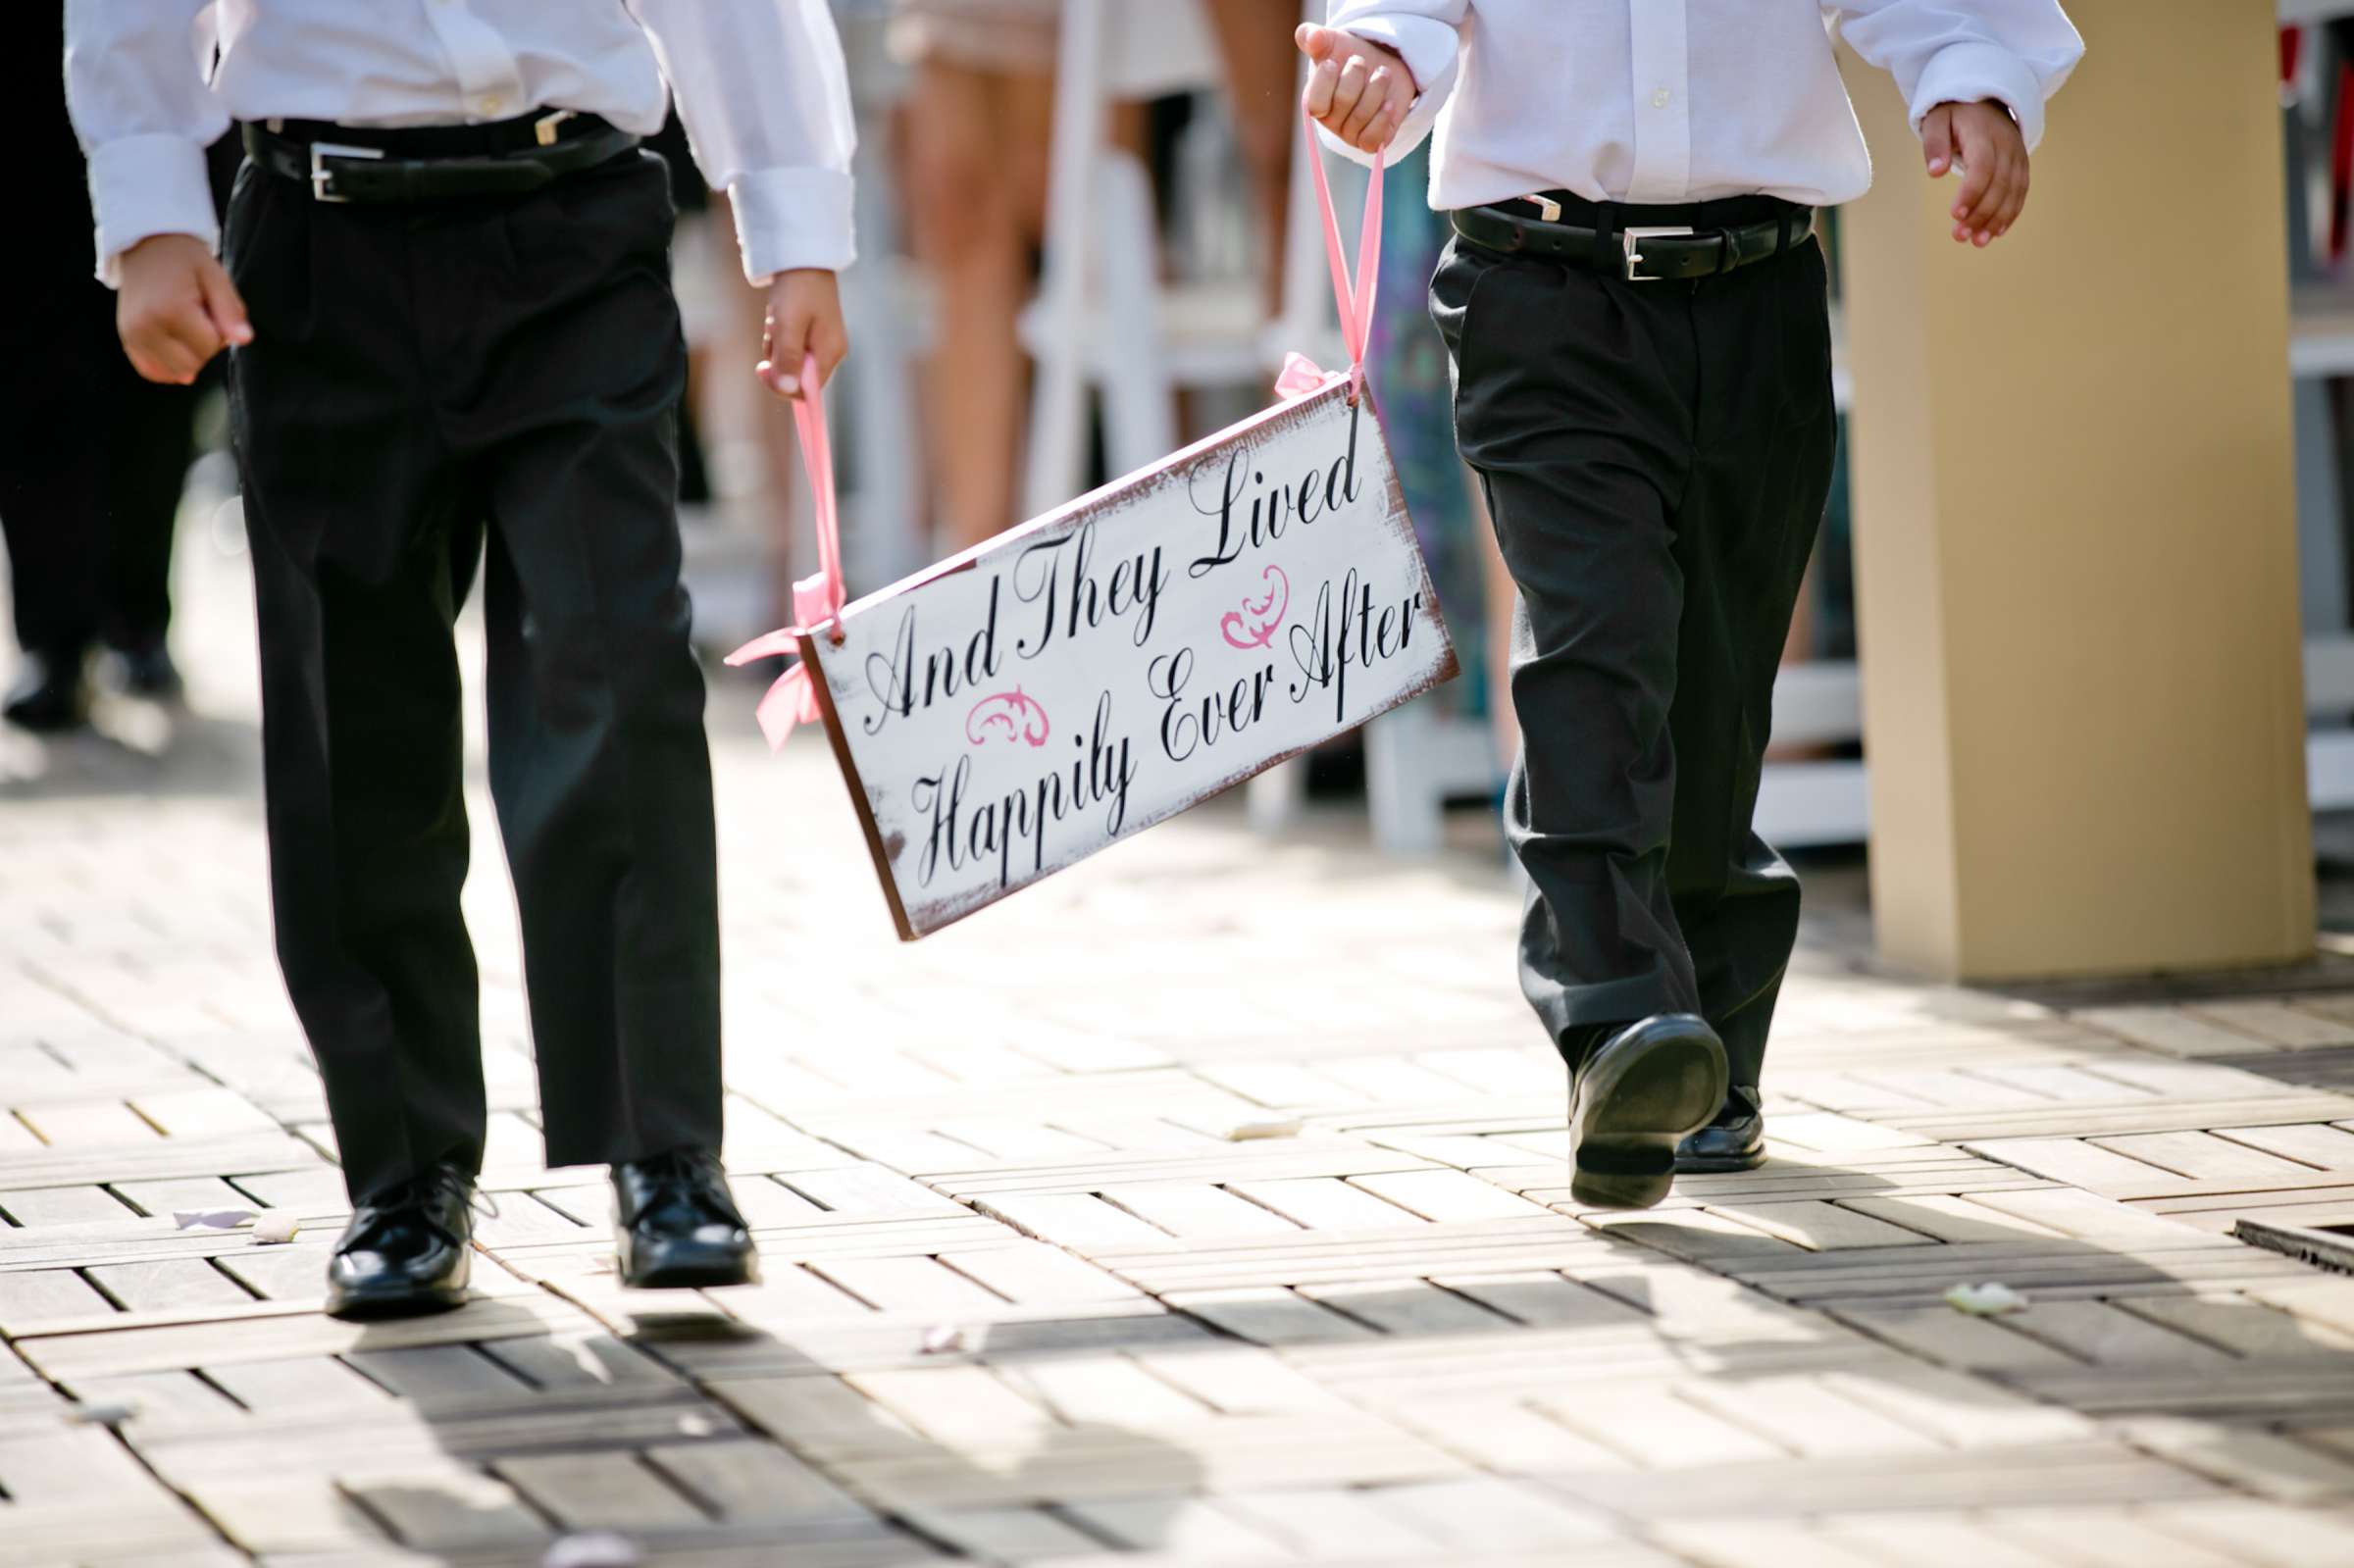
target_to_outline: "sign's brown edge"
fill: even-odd
[[[811,671],[810,684],[817,697],[823,725],[847,787],[900,940],[911,943],[925,934],[915,930],[903,905],[861,775],[849,747],[819,651],[822,638],[804,631],[797,634],[800,655]]]

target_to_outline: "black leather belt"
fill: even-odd
[[[1542,256],[1633,281],[1687,280],[1709,278],[1774,257],[1804,242],[1814,231],[1814,210],[1793,205],[1772,219],[1729,227],[1651,226],[1637,224],[1583,227],[1522,215],[1502,204],[1452,210],[1449,216],[1456,232],[1475,244],[1501,253]]]
[[[318,202],[402,204],[473,196],[519,195],[540,188],[559,177],[602,163],[636,146],[640,138],[595,116],[556,111],[476,126],[354,127],[322,123],[285,121],[244,125],[243,141],[250,158],[270,173],[304,183]]]

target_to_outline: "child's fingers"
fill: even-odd
[[[1409,74],[1403,69],[1393,68],[1385,103],[1366,131],[1367,140],[1363,145],[1366,151],[1380,151],[1397,132],[1411,111],[1415,95]]]
[[[198,298],[183,303],[161,323],[161,334],[165,341],[158,349],[158,357],[179,372],[183,381],[192,381],[197,374],[224,345],[224,341]]]
[[[1923,118],[1921,135],[1926,172],[1932,177],[1941,177],[1951,169],[1953,160],[1952,117],[1950,108],[1940,105]]]
[[[2031,172],[2027,163],[2021,159],[2013,182],[2011,194],[1997,222],[1997,234],[2008,231],[2023,212],[2031,182]]]
[[[1362,54],[1354,54],[1342,65],[1332,92],[1330,107],[1323,119],[1326,125],[1338,132],[1358,107],[1371,72]]]
[[[1995,172],[1986,191],[1965,222],[1981,243],[1991,237],[2001,212],[2009,200],[2016,178],[2016,170],[2003,154],[1994,154],[1991,159]]]
[[[1387,65],[1373,69],[1368,73],[1355,108],[1336,128],[1339,135],[1353,146],[1363,147],[1365,135],[1373,121],[1385,111],[1390,101],[1390,90],[1395,75]]]
[[[1305,98],[1307,113],[1320,122],[1325,122],[1331,113],[1335,93],[1340,77],[1340,64],[1328,56],[1319,61],[1309,74]]]
[[[1986,219],[1984,230],[1987,240],[1999,238],[2016,219],[2023,203],[2026,183],[2025,162],[2022,158],[2007,157],[1998,184],[1996,197]]]
[[[207,315],[216,333],[226,343],[240,345],[251,343],[253,334],[246,309],[228,272],[217,262],[210,262],[197,276]]]
[[[2023,173],[2027,155],[2016,136],[1998,136],[1981,118],[1973,123],[1970,146],[1966,146],[1966,155],[1986,166],[1993,176],[1965,223],[1977,232],[1992,238],[1999,217]]]
[[[798,373],[808,352],[813,321],[809,315],[797,311],[787,313],[772,308],[769,313],[763,345],[763,359],[755,366],[755,375],[771,391],[787,398],[801,394]]]
[[[147,379],[169,384],[191,383],[205,360],[170,332],[158,330],[125,338],[127,353],[139,373]]]
[[[1959,155],[1966,168],[1964,184],[1952,212],[1960,228],[1972,234],[1983,229],[1999,198],[1998,185],[2004,167],[2002,156],[1994,144],[1975,125],[1966,121],[1959,130]]]
[[[1992,159],[1973,157],[1966,148],[1962,155],[1964,162],[1964,181],[1950,212],[1959,227],[1970,228],[1970,219],[1992,186],[1996,171]]]
[[[772,361],[764,359],[755,366],[755,376],[769,390],[782,397],[793,398],[799,394],[798,379]]]

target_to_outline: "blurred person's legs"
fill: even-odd
[[[1034,257],[1043,234],[1047,155],[1051,120],[1052,8],[1019,0],[928,0],[902,6],[896,43],[915,59],[914,80],[902,108],[905,169],[902,184],[912,253],[934,282],[933,351],[925,376],[925,437],[934,513],[947,550],[961,549],[1012,526],[1026,405],[1027,366],[1016,335],[1016,318],[1033,290]]]
[[[105,450],[109,439],[104,399],[109,362],[122,357],[114,334],[114,298],[93,277],[91,217],[80,152],[68,118],[62,70],[63,9],[43,4],[20,9],[10,49],[0,55],[0,87],[19,122],[11,142],[9,263],[21,305],[0,322],[0,351],[8,368],[0,377],[0,528],[8,552],[15,634],[21,650],[0,711],[20,726],[52,732],[79,723],[85,709],[85,655],[98,631]]]
[[[1788,869],[1751,830],[1776,661],[1827,489],[1833,438],[1822,258],[1815,245],[1701,283],[1628,282],[1561,262],[1508,258],[1458,239],[1433,281],[1434,311],[1456,359],[1460,449],[1482,480],[1504,557],[1519,589],[1511,685],[1523,738],[1507,798],[1508,832],[1532,884],[1519,955],[1524,991],[1574,1073],[1618,1039],[1630,1020],[1694,1014],[1722,1035],[1733,1087],[1720,1116],[1754,1096],[1775,996],[1796,938],[1799,888]],[[1724,212],[1655,221],[1727,223]]]
[[[123,358],[113,339],[111,295],[86,276],[65,285],[65,299],[19,314],[0,333],[0,345],[13,365],[42,369],[0,377],[0,531],[4,531],[10,569],[14,631],[22,654],[3,704],[7,721],[35,732],[56,732],[79,726],[87,712],[86,658],[99,633],[104,581],[112,362]]]
[[[1239,144],[1248,171],[1254,232],[1259,236],[1263,296],[1269,313],[1280,309],[1289,208],[1290,173],[1298,126],[1297,93],[1301,58],[1292,35],[1301,19],[1299,8],[1282,0],[1206,0],[1228,81]]]
[[[262,628],[265,765],[277,940],[288,987],[319,1059],[349,1189],[358,1201],[479,1167],[486,1130],[475,963],[458,904],[469,850],[461,788],[460,684],[452,643],[452,539],[486,516],[492,785],[517,891],[550,1163],[622,1162],[720,1142],[718,966],[713,837],[700,675],[688,648],[688,604],[678,581],[676,413],[685,362],[664,264],[671,211],[658,164],[640,156],[606,164],[511,202],[393,208],[315,204],[296,182],[248,170],[232,207],[228,255],[257,334],[232,360],[231,388]]]
[[[102,621],[104,641],[120,658],[125,688],[137,695],[167,700],[179,694],[180,679],[167,647],[172,611],[170,581],[176,520],[193,451],[195,413],[201,390],[144,380],[119,352],[113,355],[116,444],[108,475],[109,517]],[[209,369],[198,387],[214,384]]]

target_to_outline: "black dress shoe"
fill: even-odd
[[[161,638],[135,647],[116,650],[123,687],[128,694],[159,702],[176,702],[183,695],[183,682],[165,642]]]
[[[735,1204],[717,1157],[701,1149],[679,1149],[652,1158],[614,1165],[611,1173],[617,1200],[617,1247],[621,1278],[628,1287],[646,1289],[701,1289],[757,1283],[757,1256],[744,1220]]]
[[[1675,1167],[1677,1174],[1703,1174],[1747,1171],[1763,1165],[1766,1158],[1763,1123],[1761,1091],[1756,1087],[1734,1087],[1728,1092],[1724,1102],[1709,1125],[1687,1137],[1677,1148]]]
[[[1594,1208],[1648,1208],[1664,1198],[1671,1188],[1678,1142],[1710,1120],[1725,1097],[1728,1072],[1723,1043],[1704,1020],[1691,1014],[1666,1014],[1643,1020],[1605,1037],[1571,1073],[1570,1124],[1573,1199]]]
[[[25,651],[20,662],[19,674],[0,710],[8,722],[36,733],[57,733],[75,729],[86,722],[88,706],[82,650]]]
[[[352,1320],[414,1315],[451,1309],[464,1303],[469,1276],[473,1181],[452,1167],[438,1165],[426,1174],[381,1191],[359,1205],[351,1223],[338,1241],[329,1264],[327,1309],[332,1316]]]

